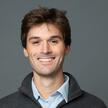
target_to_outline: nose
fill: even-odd
[[[51,48],[48,42],[46,41],[45,40],[42,44],[41,48],[41,52],[45,54],[47,54],[51,53]]]

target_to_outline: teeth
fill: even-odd
[[[50,62],[53,58],[40,58],[39,61],[46,62]]]

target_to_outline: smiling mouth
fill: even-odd
[[[37,59],[41,62],[50,62],[56,58],[54,57],[41,57]]]

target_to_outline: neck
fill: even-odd
[[[62,71],[60,72],[58,72],[55,76],[51,77],[45,77],[37,75],[35,71],[33,74],[35,74],[33,76],[33,80],[35,84],[35,85],[37,88],[42,97],[46,99],[60,87],[64,82],[64,76]]]

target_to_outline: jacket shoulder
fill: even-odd
[[[15,106],[16,101],[18,101],[19,93],[20,92],[15,92],[11,94],[0,99],[0,108],[14,108]]]
[[[105,104],[101,99],[96,96],[84,91],[82,92],[84,92],[83,97],[84,95],[84,99],[87,105],[91,106],[91,108],[107,108]]]

